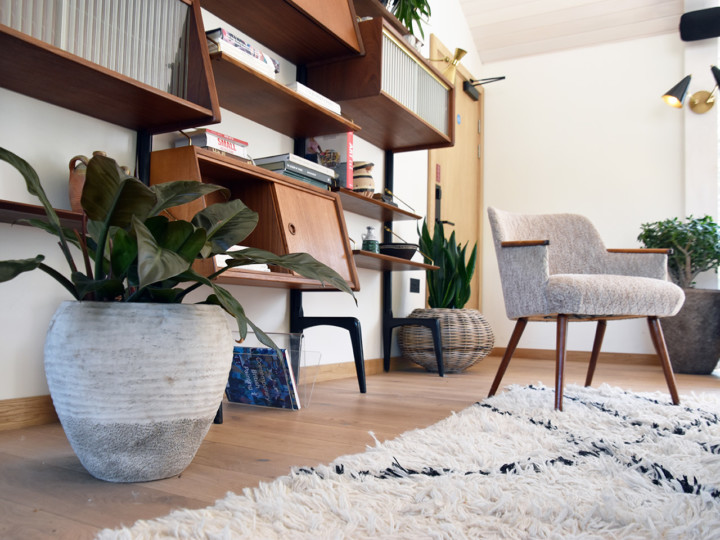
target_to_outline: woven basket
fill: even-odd
[[[494,335],[488,322],[477,310],[465,309],[431,308],[431,309],[414,309],[409,317],[414,318],[436,318],[440,320],[444,370],[448,373],[461,372],[481,360],[490,353],[494,344]],[[400,347],[404,357],[432,372],[438,371],[431,331],[426,327],[411,325],[401,327],[398,338]]]

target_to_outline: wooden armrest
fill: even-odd
[[[655,253],[671,255],[673,252],[672,248],[662,249],[664,248],[637,248],[635,249],[606,249],[610,253]]]
[[[505,248],[508,247],[519,247],[538,246],[549,245],[549,240],[520,240],[516,241],[506,241],[501,243],[501,247]]]

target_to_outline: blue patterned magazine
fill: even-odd
[[[273,348],[236,346],[233,350],[233,359],[226,391],[227,398],[230,402],[269,407],[275,407],[289,409],[300,409],[300,404],[295,379],[284,349],[280,358]]]

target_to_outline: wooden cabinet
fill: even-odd
[[[191,146],[153,152],[151,156],[150,184],[182,179],[212,183],[229,188],[232,198],[238,198],[260,215],[256,230],[243,243],[248,247],[260,248],[279,254],[306,252],[338,272],[354,290],[359,290],[359,283],[350,247],[339,195],[210,151]],[[218,278],[219,282],[314,290],[324,289],[317,281],[307,279],[283,269],[275,269],[271,272],[245,270],[240,267],[229,270]],[[175,217],[187,219],[210,201],[199,200],[171,211]],[[214,261],[205,261],[196,268],[207,276],[221,267]]]
[[[355,58],[312,64],[307,71],[307,85],[340,104],[344,115],[359,123],[362,129],[360,137],[385,150],[404,151],[452,146],[454,141],[454,87],[416,51],[405,42],[401,35],[381,17],[358,23],[366,54]]]

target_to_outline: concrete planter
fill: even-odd
[[[708,374],[713,372],[717,365],[720,358],[720,291],[716,290],[690,288],[684,290],[686,297],[685,302],[679,313],[675,316],[661,319],[661,324],[665,338],[672,366],[675,372],[689,374]]]
[[[208,431],[221,402],[232,360],[232,335],[225,312],[217,306],[202,305],[81,302],[63,302],[50,323],[45,346],[45,370],[54,406],[70,443],[84,467],[96,478],[116,482],[135,482],[155,480],[177,475],[189,465]]]

